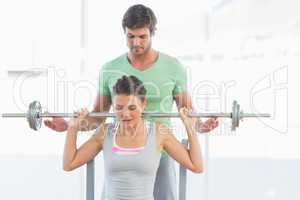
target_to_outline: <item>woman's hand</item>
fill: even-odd
[[[77,113],[77,117],[72,118],[69,122],[69,128],[80,130],[88,129],[88,117],[89,111],[85,108],[84,108],[79,111],[80,112],[75,112],[76,115]]]
[[[190,109],[185,108],[187,107],[181,107],[179,111],[180,117],[183,122],[185,126],[188,131],[195,131],[196,121],[197,123],[197,118],[193,117],[189,117],[189,113],[190,114],[192,110]]]

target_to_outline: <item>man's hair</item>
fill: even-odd
[[[141,4],[130,6],[124,15],[123,18],[122,22],[122,26],[125,33],[125,31],[126,27],[130,29],[138,28],[142,28],[146,26],[149,27],[149,28],[151,35],[154,35],[154,33],[156,29],[157,20],[154,13],[153,12],[150,8],[145,6]]]
[[[144,101],[146,93],[147,92],[142,82],[137,77],[133,76],[125,76],[125,75],[121,77],[123,78],[118,79],[116,83],[113,88],[113,91],[114,95],[133,95],[137,96],[142,100],[140,101]]]

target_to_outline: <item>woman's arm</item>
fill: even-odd
[[[173,134],[170,129],[163,125],[158,125],[158,132],[162,140],[162,147],[166,150],[169,155],[183,166],[188,169],[196,173],[201,173],[203,170],[203,162],[201,150],[200,145],[197,134],[194,127],[197,119],[187,117],[189,111],[185,108],[181,108],[180,113],[182,120],[185,125],[188,137],[189,145],[189,150],[184,145],[179,142]]]
[[[78,149],[77,148],[77,136],[78,132],[80,129],[80,121],[86,117],[89,111],[85,110],[79,114],[78,118],[74,119],[71,120],[67,131],[66,141],[65,143],[63,159],[63,169],[66,171],[70,171],[79,167],[83,165],[91,160],[102,150],[102,146],[107,126],[106,124],[101,124],[97,129],[94,135]]]
[[[91,112],[109,112],[111,105],[111,96],[97,95],[96,100],[95,98],[94,106]],[[82,131],[87,131],[96,129],[101,123],[105,122],[106,118],[107,117],[87,117],[87,126],[83,126],[79,129]]]
[[[197,128],[195,128],[198,133],[207,133],[218,127],[218,123],[219,123],[216,117],[212,117],[204,122],[199,118],[198,117],[196,123],[195,127]],[[185,107],[188,109],[194,110],[191,96],[186,92],[183,92],[176,94],[174,97],[178,110],[179,112],[181,108]]]

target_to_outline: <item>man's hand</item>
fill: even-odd
[[[60,117],[53,117],[52,120],[44,120],[44,122],[45,126],[46,126],[51,129],[58,132],[62,132],[66,131],[68,127],[68,123],[64,118]]]
[[[218,127],[219,122],[218,124],[218,122],[217,117],[213,117],[215,118],[211,118],[205,121],[206,122],[202,122],[199,120],[197,120],[196,125],[196,131],[200,133],[205,133],[209,132],[217,127]]]

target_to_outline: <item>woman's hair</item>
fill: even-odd
[[[142,82],[137,77],[133,76],[125,76],[125,75],[121,77],[123,78],[118,79],[116,83],[113,88],[113,94],[116,95],[133,95],[137,96],[143,101],[145,100],[146,92],[147,92]]]

